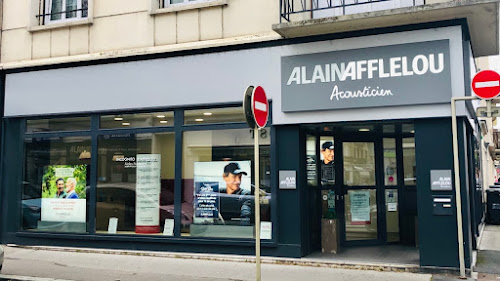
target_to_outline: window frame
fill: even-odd
[[[43,24],[50,24],[55,22],[72,21],[83,19],[88,17],[88,1],[87,4],[87,16],[85,17],[82,16],[83,13],[82,4],[84,0],[76,0],[76,11],[69,11],[72,12],[76,12],[76,17],[66,18],[68,12],[66,10],[67,0],[61,0],[61,11],[56,13],[52,13],[52,5],[55,0],[40,0],[44,2],[44,8],[45,6]],[[50,19],[55,14],[60,14],[61,18],[59,19]]]
[[[159,0],[163,2],[163,8],[167,8],[180,6],[191,5],[202,3],[213,2],[217,0],[180,0],[183,2],[179,3],[169,3],[173,0]]]
[[[77,16],[73,18],[66,18],[66,12],[61,12],[61,19],[53,20],[50,19],[51,15],[50,13],[52,0],[29,0],[31,4],[30,7],[30,16],[27,30],[31,33],[41,31],[72,27],[70,26],[91,25],[93,22],[93,6],[94,0],[87,0],[87,15],[82,18],[82,10],[76,12]],[[84,0],[77,0],[77,9],[81,9]],[[65,11],[65,2],[68,0],[63,0],[64,7],[62,7]]]
[[[150,15],[152,16],[170,13],[189,10],[200,9],[215,7],[220,7],[228,5],[229,0],[208,0],[186,1],[181,2],[183,3],[169,4],[170,0],[150,0],[150,4],[149,11]],[[94,1],[90,0],[88,1]]]

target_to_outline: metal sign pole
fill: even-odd
[[[456,211],[457,211],[457,226],[458,242],[459,254],[460,274],[460,278],[466,279],[465,266],[464,252],[463,231],[462,212],[461,195],[460,176],[458,150],[458,134],[457,129],[456,106],[456,101],[474,100],[479,98],[475,96],[469,96],[467,97],[455,97],[451,99],[452,122],[453,146],[454,175],[455,183]]]
[[[259,169],[260,171],[259,164],[259,135],[260,129],[256,126],[254,129],[254,145],[255,167],[255,188],[254,193],[255,197],[255,236],[256,242],[255,240],[256,254],[256,280],[259,281],[261,280],[261,275],[260,252],[260,188]]]

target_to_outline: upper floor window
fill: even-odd
[[[175,5],[192,4],[207,2],[210,2],[214,0],[163,0],[164,2],[164,7],[167,7]]]
[[[40,20],[42,20],[42,24],[50,23],[55,21],[59,21],[79,19],[88,17],[88,0],[40,0],[40,11],[44,12],[40,16]]]

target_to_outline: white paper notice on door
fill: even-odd
[[[370,191],[365,191],[363,190],[359,191],[353,190],[348,191],[350,200],[350,204],[351,222],[353,224],[371,224],[370,215]]]
[[[387,210],[390,212],[396,212],[397,210],[397,203],[387,203]]]

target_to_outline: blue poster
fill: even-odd
[[[195,190],[194,191],[195,196],[194,199],[194,205],[195,217],[202,218],[218,218],[219,214],[219,204],[220,200],[219,193],[219,182],[213,182],[197,181],[194,186]]]

